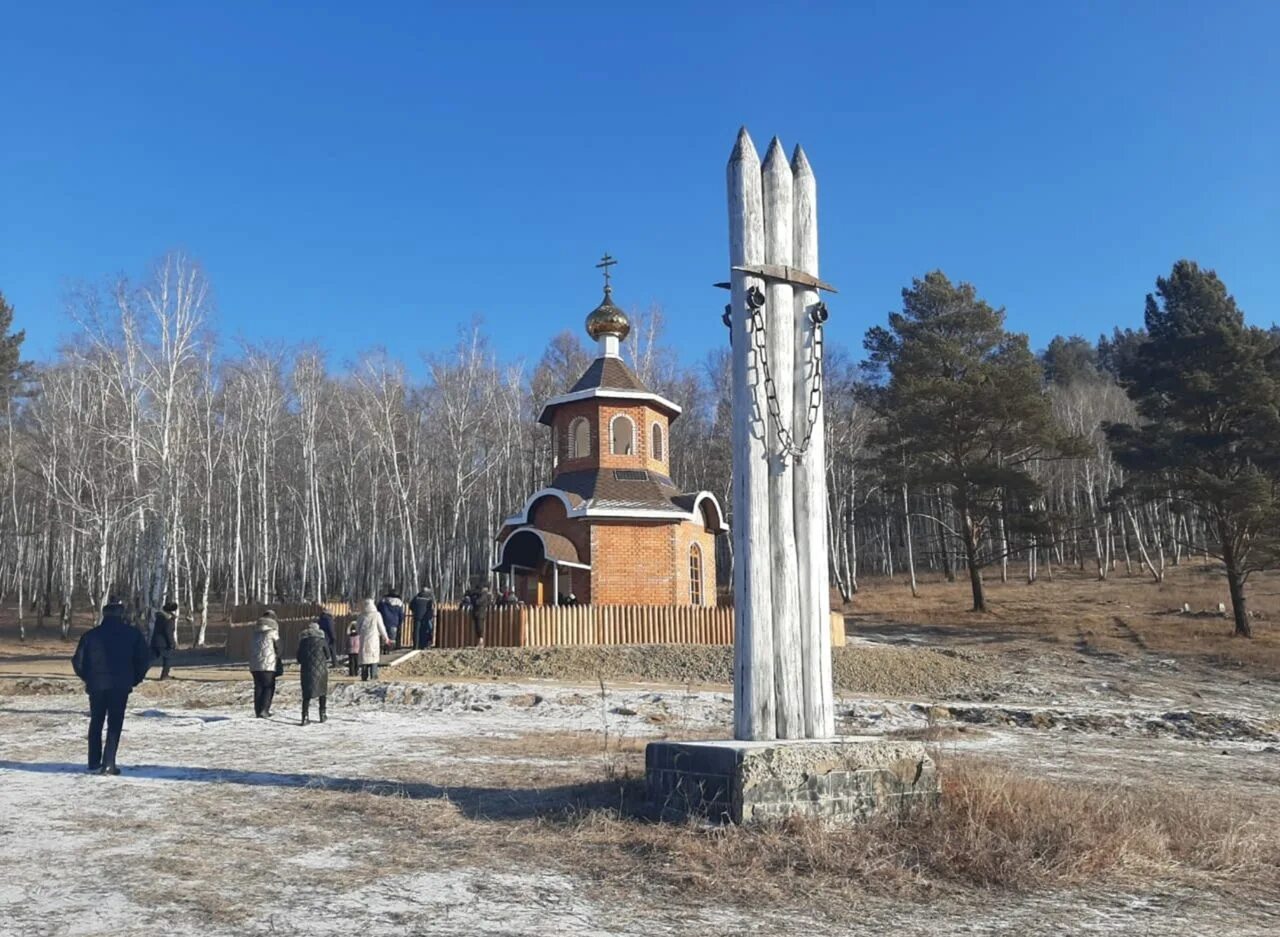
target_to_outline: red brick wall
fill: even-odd
[[[598,416],[598,403],[594,401],[584,401],[561,406],[556,412],[554,422],[556,435],[557,457],[556,471],[570,471],[593,468],[597,463],[601,439]],[[591,433],[591,448],[588,458],[578,459],[569,458],[569,428],[574,419],[585,416]]]
[[[670,434],[668,417],[654,410],[649,410],[645,418],[645,422],[642,429],[645,464],[645,468],[669,476],[670,452]],[[655,423],[661,428],[662,436],[662,451],[660,459],[654,457],[653,446],[653,434],[652,429]]]
[[[701,605],[713,607],[716,603],[716,575],[715,536],[703,523],[686,522],[679,525],[673,559],[676,581],[676,604],[692,604],[691,583],[692,579],[690,557],[692,546],[696,543],[701,549]]]
[[[640,405],[627,405],[619,400],[616,404],[601,403],[599,407],[599,425],[601,437],[605,442],[600,455],[600,466],[607,468],[628,468],[637,469],[650,468],[653,462],[648,455],[648,425],[657,415],[651,408]],[[634,443],[631,455],[614,455],[611,451],[611,424],[614,416],[625,415],[631,419],[634,429]],[[665,468],[658,466],[656,470],[665,472]]]
[[[564,536],[574,543],[580,557],[593,568],[561,573],[560,592],[573,592],[580,604],[692,604],[690,550],[695,542],[702,548],[702,605],[716,604],[716,569],[715,536],[703,522],[668,523],[638,519],[591,520],[567,518],[564,505],[552,495],[536,501],[529,520],[536,528]],[[549,572],[542,577],[544,602],[553,603],[553,577]],[[522,587],[521,598],[533,601]]]
[[[592,548],[592,601],[597,604],[691,604],[689,556],[691,545],[696,542],[702,547],[702,605],[715,605],[716,566],[713,534],[701,523],[684,522],[679,524],[621,519],[613,522],[597,520],[591,524]]]
[[[572,471],[598,467],[647,469],[666,475],[669,471],[669,420],[665,415],[643,404],[627,404],[624,400],[610,401],[606,397],[562,406],[555,415],[556,443],[558,454],[557,471]],[[610,428],[613,417],[620,414],[630,417],[635,427],[635,442],[631,456],[611,454]],[[587,459],[569,459],[569,427],[575,418],[586,417],[591,433],[591,454]],[[662,460],[654,459],[651,452],[651,428],[654,423],[660,425],[664,434]]]
[[[672,604],[676,601],[674,577],[671,563],[676,526],[658,521],[626,520],[610,521],[596,520],[591,525],[592,547],[592,599],[595,604]]]

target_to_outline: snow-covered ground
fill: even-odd
[[[135,694],[120,752],[121,778],[88,776],[84,769],[85,697],[73,694],[19,695],[0,699],[0,849],[6,873],[0,877],[0,933],[19,935],[227,934],[262,933],[546,933],[551,922],[573,934],[623,934],[615,907],[598,906],[573,879],[543,871],[463,867],[401,868],[394,853],[395,830],[349,829],[322,816],[325,806],[305,802],[319,790],[391,800],[448,802],[451,796],[483,788],[487,758],[457,755],[449,743],[479,737],[499,739],[537,731],[647,730],[623,703],[660,710],[660,694],[641,694],[621,702],[581,692],[510,686],[378,686],[337,687],[327,724],[297,725],[297,699],[287,688],[278,696],[273,720],[255,720],[245,688],[225,685],[192,686],[168,704]],[[679,699],[675,718],[698,720],[723,704],[711,694]],[[459,784],[423,782],[415,768],[427,765],[443,779],[468,775],[474,780]],[[301,835],[316,821],[334,835]],[[354,887],[343,886],[344,871],[361,870]],[[703,919],[708,927],[726,920],[716,913]],[[228,872],[228,864],[249,875],[191,874]],[[500,812],[500,785],[494,784],[494,808]],[[369,865],[386,871],[369,877]]]
[[[1022,933],[1275,934],[1275,904],[1240,907],[1212,896],[1171,893],[1152,896],[1069,892],[1035,896],[995,894],[923,905],[872,898],[851,913],[846,931],[807,918],[802,907],[772,912],[700,905],[691,898],[652,904],[600,892],[592,880],[531,854],[512,861],[509,849],[486,852],[483,842],[501,842],[503,818],[518,817],[550,789],[599,776],[605,759],[604,738],[637,740],[657,732],[709,733],[727,724],[731,702],[725,693],[484,683],[343,685],[334,689],[328,724],[297,725],[297,699],[286,679],[271,720],[254,720],[245,683],[148,683],[132,702],[120,755],[126,774],[112,779],[83,773],[86,700],[69,684],[37,683],[0,698],[0,935],[105,935],[414,934],[591,935],[891,933],[905,935]],[[1069,768],[1074,748],[1085,749],[1083,733],[985,724],[949,744]],[[1196,773],[1213,764],[1218,741],[1144,737],[1139,730],[1105,736],[1118,752],[1168,759],[1171,751]],[[928,723],[927,706],[849,699],[843,706],[849,728],[911,729]],[[572,755],[537,744],[542,734],[590,733]],[[470,835],[482,848],[466,849]]]

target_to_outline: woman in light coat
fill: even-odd
[[[382,647],[390,642],[388,633],[372,598],[364,600],[363,609],[357,623],[360,639],[360,648],[359,657],[362,681],[377,679]]]
[[[249,666],[254,682],[254,709],[256,718],[270,718],[277,676],[281,670],[279,652],[279,626],[273,611],[267,609],[257,623],[250,642]]]

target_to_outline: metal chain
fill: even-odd
[[[756,408],[765,411],[773,423],[777,436],[781,457],[798,459],[806,453],[820,416],[823,388],[824,333],[823,324],[827,317],[826,303],[818,302],[808,315],[813,341],[814,376],[809,391],[809,402],[806,417],[806,427],[802,442],[797,446],[791,433],[783,423],[776,385],[769,362],[765,344],[764,298],[757,286],[748,290],[749,327],[754,349],[761,366],[766,403],[764,408],[759,407],[758,388],[753,382],[752,395]]]

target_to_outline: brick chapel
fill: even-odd
[[[679,405],[647,389],[622,359],[618,350],[631,329],[625,313],[613,303],[606,255],[604,299],[586,318],[586,329],[600,353],[572,387],[547,401],[538,420],[551,428],[554,474],[550,484],[532,494],[518,513],[506,520],[498,536],[500,560],[494,571],[511,575],[518,598],[531,605],[557,604],[571,595],[578,604],[711,605],[716,604],[716,537],[728,531],[722,508],[711,492],[680,492],[669,477],[669,426],[682,413]]]

